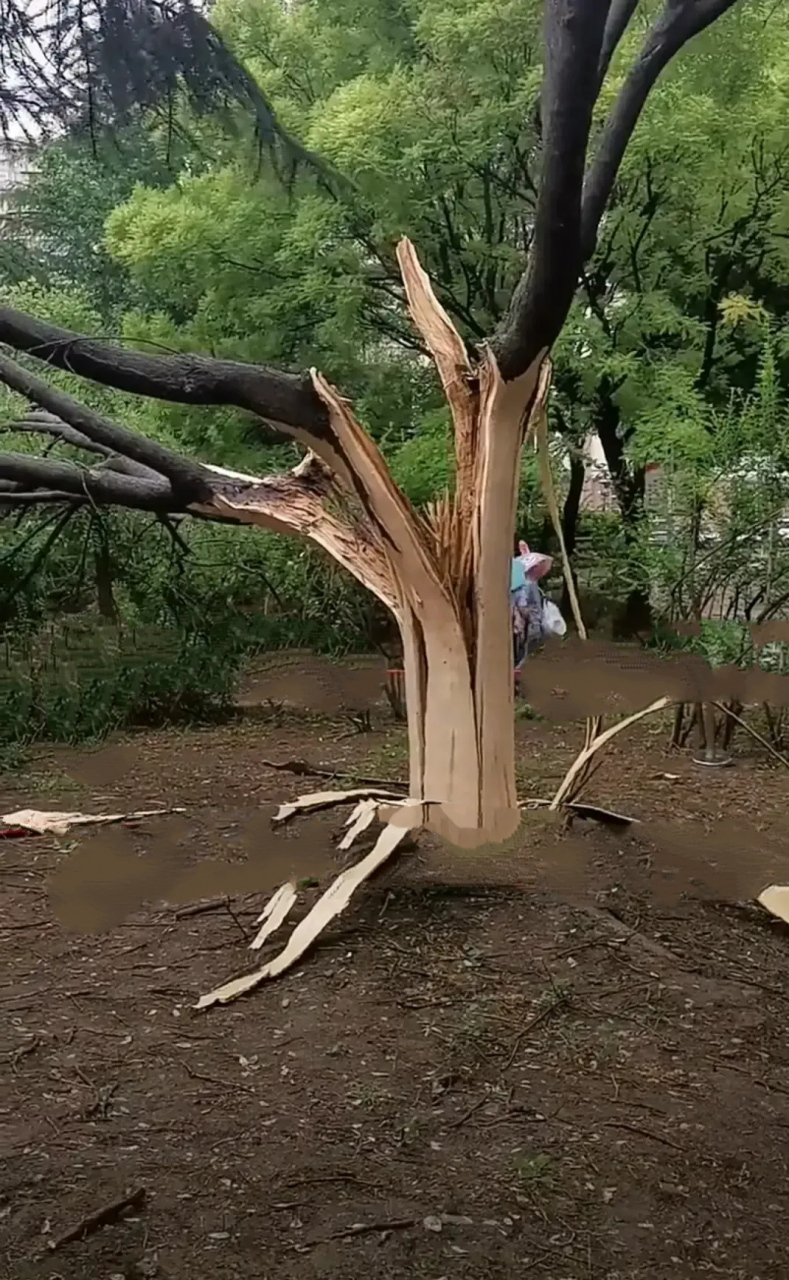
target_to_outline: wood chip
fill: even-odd
[[[391,791],[369,786],[340,791],[327,791],[308,794],[281,805],[272,819],[272,823],[283,823],[299,812],[311,812],[341,805],[361,797],[377,797],[394,800],[402,799],[397,794]]]
[[[289,882],[279,887],[269,901],[257,921],[262,926],[250,945],[250,949],[260,949],[266,940],[280,928],[296,901],[298,896],[295,883]]]
[[[789,886],[772,885],[765,889],[757,898],[758,903],[774,916],[789,924]]]
[[[109,824],[127,821],[136,821],[149,817],[186,812],[181,808],[173,808],[108,815],[87,815],[79,812],[41,811],[30,809],[21,810],[10,814],[0,815],[0,821],[11,827],[16,826],[41,835],[64,835],[74,826]]]

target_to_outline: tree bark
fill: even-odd
[[[115,624],[120,620],[114,596],[113,567],[108,535],[104,526],[100,524],[95,530],[97,540],[94,550],[94,562],[97,602],[100,615],[107,620]]]

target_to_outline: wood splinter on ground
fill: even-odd
[[[256,922],[262,926],[250,945],[250,949],[256,950],[261,948],[266,940],[276,932],[284,922],[298,898],[297,888],[294,882],[287,882],[274,893]]]
[[[763,890],[757,899],[757,903],[766,909],[770,914],[788,924],[789,924],[789,885],[772,885]]]
[[[184,808],[169,808],[105,815],[89,815],[78,812],[48,811],[25,809],[9,814],[0,815],[0,823],[7,828],[14,828],[28,834],[65,836],[71,828],[79,826],[104,825],[139,821],[145,818],[185,812]]]
[[[231,1001],[252,990],[267,979],[279,976],[299,960],[331,921],[346,908],[355,890],[386,862],[409,832],[409,827],[389,824],[383,828],[372,850],[360,862],[340,873],[301,922],[295,928],[283,950],[259,970],[232,980],[200,998],[194,1008],[200,1010]],[[289,884],[280,888],[269,902],[263,914],[266,922],[252,945],[260,945],[284,919],[294,902],[296,894],[295,885]]]

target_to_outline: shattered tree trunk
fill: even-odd
[[[474,367],[460,337],[438,301],[409,241],[402,241],[398,256],[412,318],[435,361],[453,419],[456,456],[456,488],[421,516],[395,485],[377,447],[355,419],[351,408],[317,372],[312,375],[316,391],[329,410],[329,438],[294,433],[312,452],[292,474],[302,486],[288,498],[285,477],[275,509],[249,484],[234,498],[222,492],[199,510],[277,529],[301,532],[320,545],[390,607],[398,623],[403,645],[410,762],[410,807],[398,820],[433,830],[455,846],[474,848],[507,840],[521,824],[515,781],[514,700],[509,584],[521,454],[527,423],[547,394],[551,368],[543,352],[522,377],[505,384],[489,350]],[[312,480],[314,499],[304,492],[304,480]]]

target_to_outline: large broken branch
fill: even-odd
[[[327,414],[307,375],[294,375],[267,367],[194,355],[150,355],[127,349],[115,343],[90,338],[34,318],[13,308],[0,307],[0,341],[55,367],[118,390],[177,403],[200,405],[234,405],[275,423],[308,429],[320,436],[326,432]]]
[[[389,564],[374,526],[360,513],[349,507],[347,494],[340,488],[326,466],[309,453],[294,469],[282,475],[260,480],[216,467],[207,468],[222,484],[208,501],[188,508],[192,513],[221,518],[305,537],[326,551],[390,609],[399,620],[400,607]]]
[[[298,534],[321,546],[399,616],[399,602],[377,526],[356,503],[350,473],[345,473],[345,485],[310,452],[295,469],[285,474],[263,478],[192,462],[159,444],[97,414],[66,393],[57,390],[9,358],[0,354],[0,380],[40,408],[8,426],[30,432],[41,432],[72,446],[102,456],[103,462],[90,467],[64,460],[37,458],[28,454],[0,453],[0,487],[3,508],[34,503],[115,505],[167,514],[185,512],[222,521],[256,524],[273,530]],[[335,447],[323,446],[342,468],[344,456],[340,440]]]
[[[0,381],[34,404],[53,414],[93,442],[132,461],[145,465],[169,481],[175,491],[196,499],[207,493],[204,471],[201,467],[162,445],[109,420],[81,403],[70,395],[55,388],[10,358],[0,353]]]

